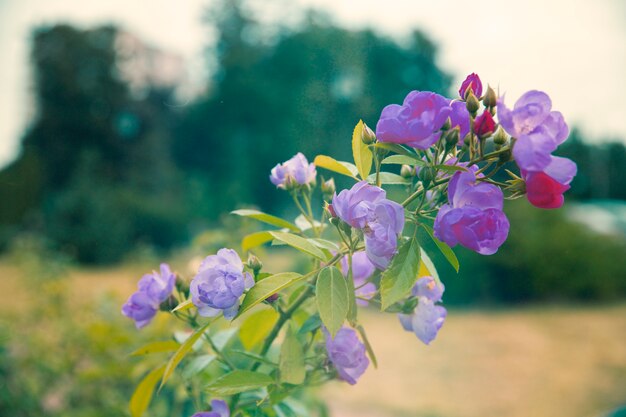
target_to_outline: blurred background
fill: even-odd
[[[128,399],[144,368],[128,366],[133,348],[165,332],[169,322],[163,317],[139,335],[118,311],[139,277],[165,259],[190,276],[187,260],[226,245],[238,248],[241,236],[257,225],[230,218],[228,211],[250,206],[280,215],[296,216],[286,197],[268,181],[270,168],[301,150],[310,160],[322,153],[349,161],[351,130],[360,118],[373,127],[384,105],[401,102],[409,90],[428,90],[454,97],[462,78],[474,71],[512,102],[529,88],[547,91],[572,128],[570,138],[556,152],[577,162],[579,170],[561,211],[541,211],[518,199],[505,208],[512,225],[509,239],[495,256],[483,257],[458,248],[462,268],[458,275],[442,259],[440,273],[446,285],[445,303],[452,311],[437,341],[427,348],[401,329],[394,316],[365,311],[365,321],[381,366],[370,370],[356,387],[335,384],[322,392],[335,416],[601,416],[626,404],[626,5],[620,0],[496,1],[465,1],[231,0],[146,1],[0,0],[0,294],[0,416],[126,416]],[[165,390],[156,402],[152,415],[190,415],[182,392]],[[268,268],[298,268],[298,258],[262,249]]]

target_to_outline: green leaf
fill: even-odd
[[[241,243],[242,249],[245,252],[255,247],[259,246],[274,239],[270,232],[264,231],[260,232],[252,233],[247,235],[243,238]]]
[[[208,354],[195,357],[189,361],[189,364],[183,369],[182,374],[184,378],[188,379],[201,372],[216,359],[216,355]]]
[[[184,301],[183,301],[176,306],[171,312],[182,311],[187,310],[193,307],[193,303],[191,299],[189,299]]]
[[[219,378],[207,386],[205,389],[215,396],[229,396],[251,390],[259,389],[268,386],[274,382],[270,376],[262,373],[243,370],[236,370]]]
[[[149,343],[145,345],[131,353],[131,356],[140,356],[155,353],[169,352],[174,351],[178,349],[180,345],[174,340],[168,340],[166,341],[157,341]]]
[[[369,174],[371,169],[373,158],[372,153],[367,145],[363,143],[362,136],[364,125],[363,121],[359,120],[353,131],[352,142],[352,148],[354,161],[360,175],[364,180]]]
[[[448,165],[442,164],[440,165],[433,165],[433,168],[443,171],[448,172],[467,171],[467,168],[463,167],[464,166],[452,165]]]
[[[244,321],[239,330],[239,337],[245,349],[250,350],[265,339],[278,319],[279,315],[276,311],[270,308],[254,312]]]
[[[298,385],[303,383],[306,375],[304,359],[303,348],[295,333],[290,325],[287,329],[286,335],[281,347],[279,360],[280,382]]]
[[[360,334],[363,342],[374,367],[375,368],[377,368],[377,360],[375,354],[371,345],[368,339],[364,328],[360,325],[359,324],[356,328]]]
[[[436,281],[441,282],[436,268],[434,264],[426,252],[422,248],[421,250],[420,269],[418,273],[418,277],[427,276],[432,276]]]
[[[329,259],[325,253],[322,250],[312,243],[307,239],[293,234],[281,232],[270,232],[274,238],[298,250],[307,254],[315,257],[323,261],[327,261]]]
[[[428,226],[420,222],[420,224],[431,238],[437,247],[458,274],[460,266],[458,259],[452,249],[445,243],[441,241],[435,237],[432,229]]]
[[[293,231],[297,232],[299,231],[298,227],[290,222],[275,216],[271,215],[256,210],[244,209],[237,210],[230,212],[233,214],[239,215],[239,216],[252,218],[271,225],[281,228],[287,228]]]
[[[344,277],[336,267],[327,267],[320,272],[317,280],[316,289],[316,300],[321,319],[333,338],[341,327],[348,314],[349,304],[348,288]]]
[[[315,314],[310,316],[306,319],[306,320],[302,325],[298,331],[298,335],[303,335],[309,332],[315,331],[316,330],[320,328],[322,323],[320,318],[319,315]]]
[[[278,292],[294,283],[303,277],[302,275],[292,272],[286,272],[273,275],[258,282],[248,291],[242,303],[239,311],[237,317],[241,316],[244,313],[260,303],[273,294]]]
[[[416,154],[412,151],[398,144],[392,143],[381,142],[377,142],[374,146],[377,148],[382,149],[393,152],[397,154],[408,156],[415,156]]]
[[[318,167],[326,169],[352,178],[357,180],[358,170],[356,166],[348,162],[338,161],[331,157],[324,155],[318,155],[314,160],[314,164]]]
[[[178,365],[186,355],[190,351],[197,340],[203,335],[207,328],[211,325],[212,321],[209,321],[202,326],[182,343],[179,348],[175,353],[170,359],[165,369],[161,382],[159,389],[161,389],[170,377]]]
[[[397,185],[406,185],[411,183],[411,179],[408,179],[396,174],[385,172],[380,172],[380,180],[382,184]],[[376,184],[376,174],[372,174],[367,177],[367,181],[371,184]]]
[[[416,238],[413,237],[401,245],[398,252],[393,258],[389,267],[382,275],[380,287],[381,297],[381,310],[384,310],[409,294],[418,277],[418,272],[420,261],[420,248]]]
[[[320,248],[325,249],[332,251],[339,251],[340,248],[339,245],[334,242],[327,240],[319,238],[310,238],[309,241],[315,245]]]
[[[141,417],[150,404],[153,394],[155,386],[161,378],[165,369],[165,365],[160,367],[149,372],[140,382],[137,386],[129,402],[129,409],[132,417]]]
[[[391,155],[383,160],[381,163],[384,164],[397,164],[416,165],[425,166],[428,164],[424,160],[420,159],[417,155]]]

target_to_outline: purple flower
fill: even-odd
[[[122,314],[134,320],[137,328],[142,328],[149,324],[158,311],[160,303],[166,300],[170,295],[173,289],[176,278],[175,274],[171,272],[170,266],[164,263],[160,265],[160,274],[155,271],[151,274],[147,274],[142,277],[138,284],[138,290],[133,294],[129,298],[122,308]]]
[[[419,297],[419,301],[417,306],[413,313],[409,315],[405,314],[399,314],[398,316],[403,327],[407,331],[413,332],[423,343],[428,344],[436,338],[437,334],[444,322],[447,312],[445,308],[436,304],[432,301],[425,297]]]
[[[379,269],[384,269],[396,252],[398,235],[402,232],[404,224],[404,210],[401,205],[386,198],[386,193],[383,189],[369,184],[365,181],[361,181],[353,186],[350,190],[344,190],[333,197],[332,206],[334,211],[339,218],[353,227],[364,231],[367,258]]]
[[[305,156],[301,153],[297,153],[296,155],[287,161],[281,164],[278,164],[271,170],[270,181],[279,188],[287,189],[290,182],[294,182],[299,185],[304,185],[314,183],[316,175],[316,169],[313,163],[309,164]]]
[[[468,111],[464,102],[456,101],[452,101],[450,105],[453,111],[450,113],[451,129],[452,129],[458,126],[460,128],[459,135],[459,140],[458,144],[462,145],[465,137],[470,131],[470,116]]]
[[[206,257],[200,266],[198,273],[191,282],[190,289],[193,304],[197,307],[200,315],[206,317],[213,317],[223,312],[225,318],[234,318],[239,308],[239,300],[245,290],[250,288],[255,284],[251,275],[243,270],[243,264],[235,250],[222,248],[216,254]]]
[[[211,410],[213,411],[207,412],[200,412],[196,413],[191,417],[230,417],[230,411],[225,401],[221,400],[211,400]]]
[[[524,170],[537,172],[543,170],[550,162],[551,153],[567,138],[569,131],[561,113],[556,111],[551,111],[552,104],[548,95],[540,91],[533,90],[524,94],[515,104],[513,111],[507,108],[502,99],[498,101],[497,110],[499,120],[506,132],[517,139],[513,148],[513,155],[519,167]]]
[[[355,289],[355,295],[359,298],[355,301],[362,306],[368,306],[368,301],[375,295],[377,288],[375,284],[367,281],[374,273],[376,269],[374,265],[368,258],[366,252],[360,251],[354,253],[352,257],[352,272]],[[347,279],[349,272],[348,257],[347,255],[342,258],[340,266],[343,274]]]
[[[425,276],[418,279],[412,290],[412,295],[418,297],[424,297],[434,302],[441,301],[443,293],[445,289],[443,283],[435,281],[433,277],[429,276]]]
[[[326,347],[329,359],[332,363],[337,371],[340,378],[352,385],[354,385],[367,368],[369,364],[369,360],[366,355],[366,349],[363,343],[359,339],[355,330],[343,326],[337,333],[333,339],[325,328],[323,329],[326,339]]]
[[[537,207],[546,209],[559,208],[563,205],[564,201],[563,193],[569,189],[569,185],[577,171],[577,167],[575,163],[569,159],[560,157],[551,156],[551,161],[543,171],[537,172],[529,172],[522,170],[521,173],[526,185],[526,195],[530,203]]]
[[[455,173],[450,181],[448,189],[448,197],[449,203],[442,206],[437,215],[434,225],[434,233],[436,237],[450,246],[460,244],[481,254],[488,255],[495,253],[506,239],[509,231],[509,222],[502,210],[503,206],[503,195],[501,189],[494,185],[476,181],[476,174],[472,171],[460,171]]]
[[[449,99],[431,92],[424,92],[412,91],[406,97],[402,105],[390,104],[383,109],[376,127],[376,137],[381,142],[388,142],[402,144],[421,149],[426,149],[433,145],[439,138],[441,134],[440,130],[452,112]]]
[[[476,97],[481,97],[482,93],[482,83],[478,75],[474,73],[470,73],[463,82],[459,90],[459,96],[464,100],[469,88],[471,89]]]

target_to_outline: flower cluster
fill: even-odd
[[[176,279],[176,275],[171,270],[168,264],[164,263],[160,265],[160,273],[155,271],[153,273],[144,275],[140,280],[138,284],[138,291],[131,295],[126,303],[122,306],[122,314],[134,320],[137,328],[142,328],[149,324],[159,309],[160,304],[168,299],[174,287]]]
[[[281,164],[278,164],[271,170],[270,181],[279,188],[285,189],[289,189],[299,185],[306,185],[315,183],[316,171],[315,164],[309,164],[305,156],[301,153],[298,153],[287,161]]]

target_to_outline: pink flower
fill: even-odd
[[[577,171],[577,167],[574,162],[566,158],[557,157],[551,156],[551,161],[544,171],[533,171],[535,172],[522,171],[522,176],[526,183],[526,188],[527,198],[531,204],[537,207],[547,209],[560,208],[564,202],[564,198],[563,193],[569,189],[569,185]]]
[[[476,97],[480,97],[482,94],[482,83],[478,75],[474,73],[470,73],[463,82],[459,90],[459,94],[461,98],[465,99],[468,89],[471,89]]]

